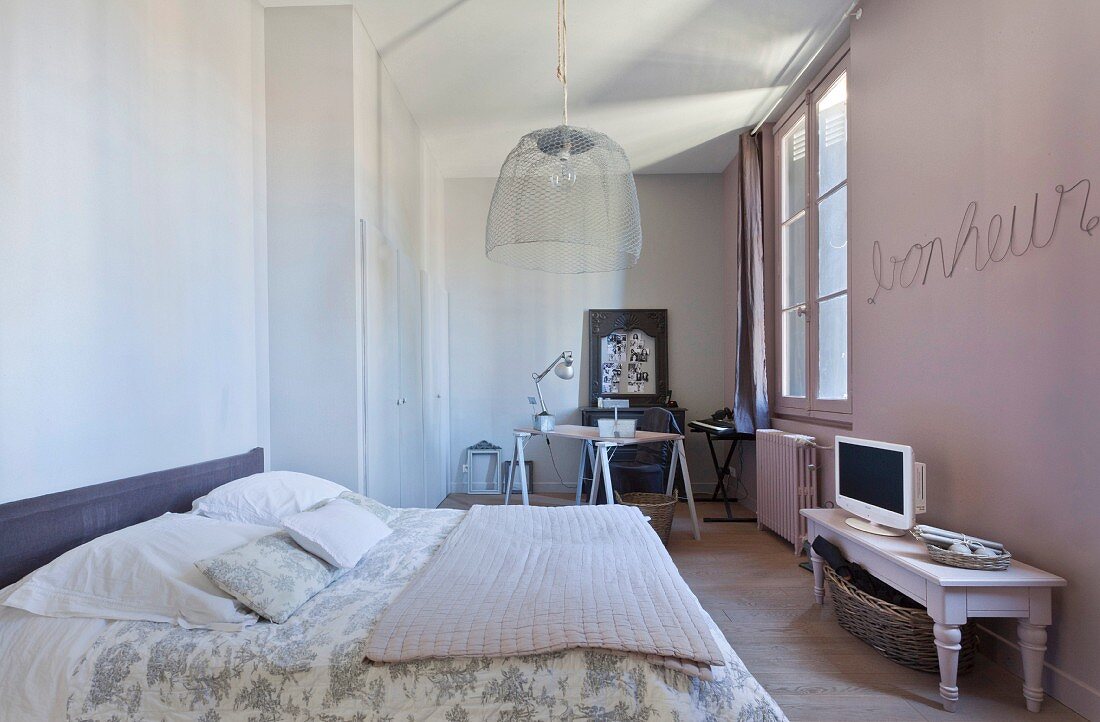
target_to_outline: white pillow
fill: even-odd
[[[337,498],[314,510],[305,511],[283,519],[284,527],[302,548],[321,559],[339,568],[353,568],[368,550],[392,533],[392,529],[371,512],[348,500]]]
[[[340,499],[345,499],[356,505],[365,508],[366,511],[370,512],[387,524],[392,524],[395,518],[401,515],[401,512],[392,506],[387,506],[381,502],[373,500],[370,496],[366,496],[350,491],[345,491],[340,493]],[[305,510],[308,512],[331,501],[327,499],[318,504],[314,504]]]
[[[168,514],[100,537],[71,550],[6,589],[0,597],[0,604],[49,617],[71,617],[168,622],[187,628],[204,628],[234,632],[256,622],[258,617],[221,590],[197,569],[194,562],[232,549],[271,533],[270,527],[227,522],[189,514]]]
[[[286,471],[271,471],[257,474],[230,482],[193,501],[193,511],[205,516],[229,521],[279,527],[283,518],[302,511],[319,502],[337,497],[347,489],[339,484],[317,477],[302,473]]]

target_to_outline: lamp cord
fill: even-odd
[[[558,64],[556,73],[558,80],[562,83],[563,96],[562,125],[568,125],[568,98],[567,75],[567,51],[566,0],[557,0],[557,18],[558,22],[557,35]]]
[[[547,436],[546,440],[550,456],[555,473],[556,474],[560,484],[568,488],[575,488],[577,484],[570,484],[564,480],[556,465],[556,461],[549,436]]]
[[[549,436],[547,436],[546,440],[553,467],[556,474],[561,485],[574,490],[578,484],[565,481],[556,465],[556,461]],[[608,458],[609,462],[613,459],[618,447],[612,447],[609,451]],[[581,480],[582,485],[584,481],[592,481],[594,477],[584,476]],[[587,452],[582,448],[582,454]]]

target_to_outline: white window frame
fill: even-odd
[[[771,372],[774,379],[774,410],[777,415],[803,416],[850,423],[854,387],[852,371],[852,313],[851,194],[849,188],[847,205],[848,227],[847,279],[845,291],[818,299],[818,205],[824,198],[818,198],[818,125],[815,105],[829,90],[841,75],[848,72],[848,50],[844,49],[826,71],[812,82],[806,92],[786,110],[773,130],[773,206],[774,226],[773,250],[774,266],[772,299],[776,310],[772,319],[775,359]],[[782,299],[783,247],[783,158],[782,139],[804,117],[806,122],[806,192],[805,205],[806,231],[805,236],[806,270],[805,303],[807,323],[805,364],[806,396],[802,397],[784,396],[783,391],[784,336],[782,332],[783,316]],[[847,399],[818,399],[818,322],[820,301],[848,293],[847,316]],[[850,177],[846,174],[845,180],[829,191],[827,197],[850,185]],[[849,93],[849,143],[851,109]]]

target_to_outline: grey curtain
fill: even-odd
[[[737,281],[736,370],[735,396],[733,409],[736,426],[741,432],[752,432],[759,428],[769,428],[765,342],[764,300],[762,167],[761,138],[746,132],[740,136],[738,187],[738,208],[735,244]]]

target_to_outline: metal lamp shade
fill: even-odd
[[[563,125],[535,131],[522,137],[503,163],[489,210],[486,235],[486,256],[491,260],[518,267],[557,273],[605,272],[630,268],[637,263],[643,245],[636,188],[627,156],[620,146],[607,136],[593,130]]]

